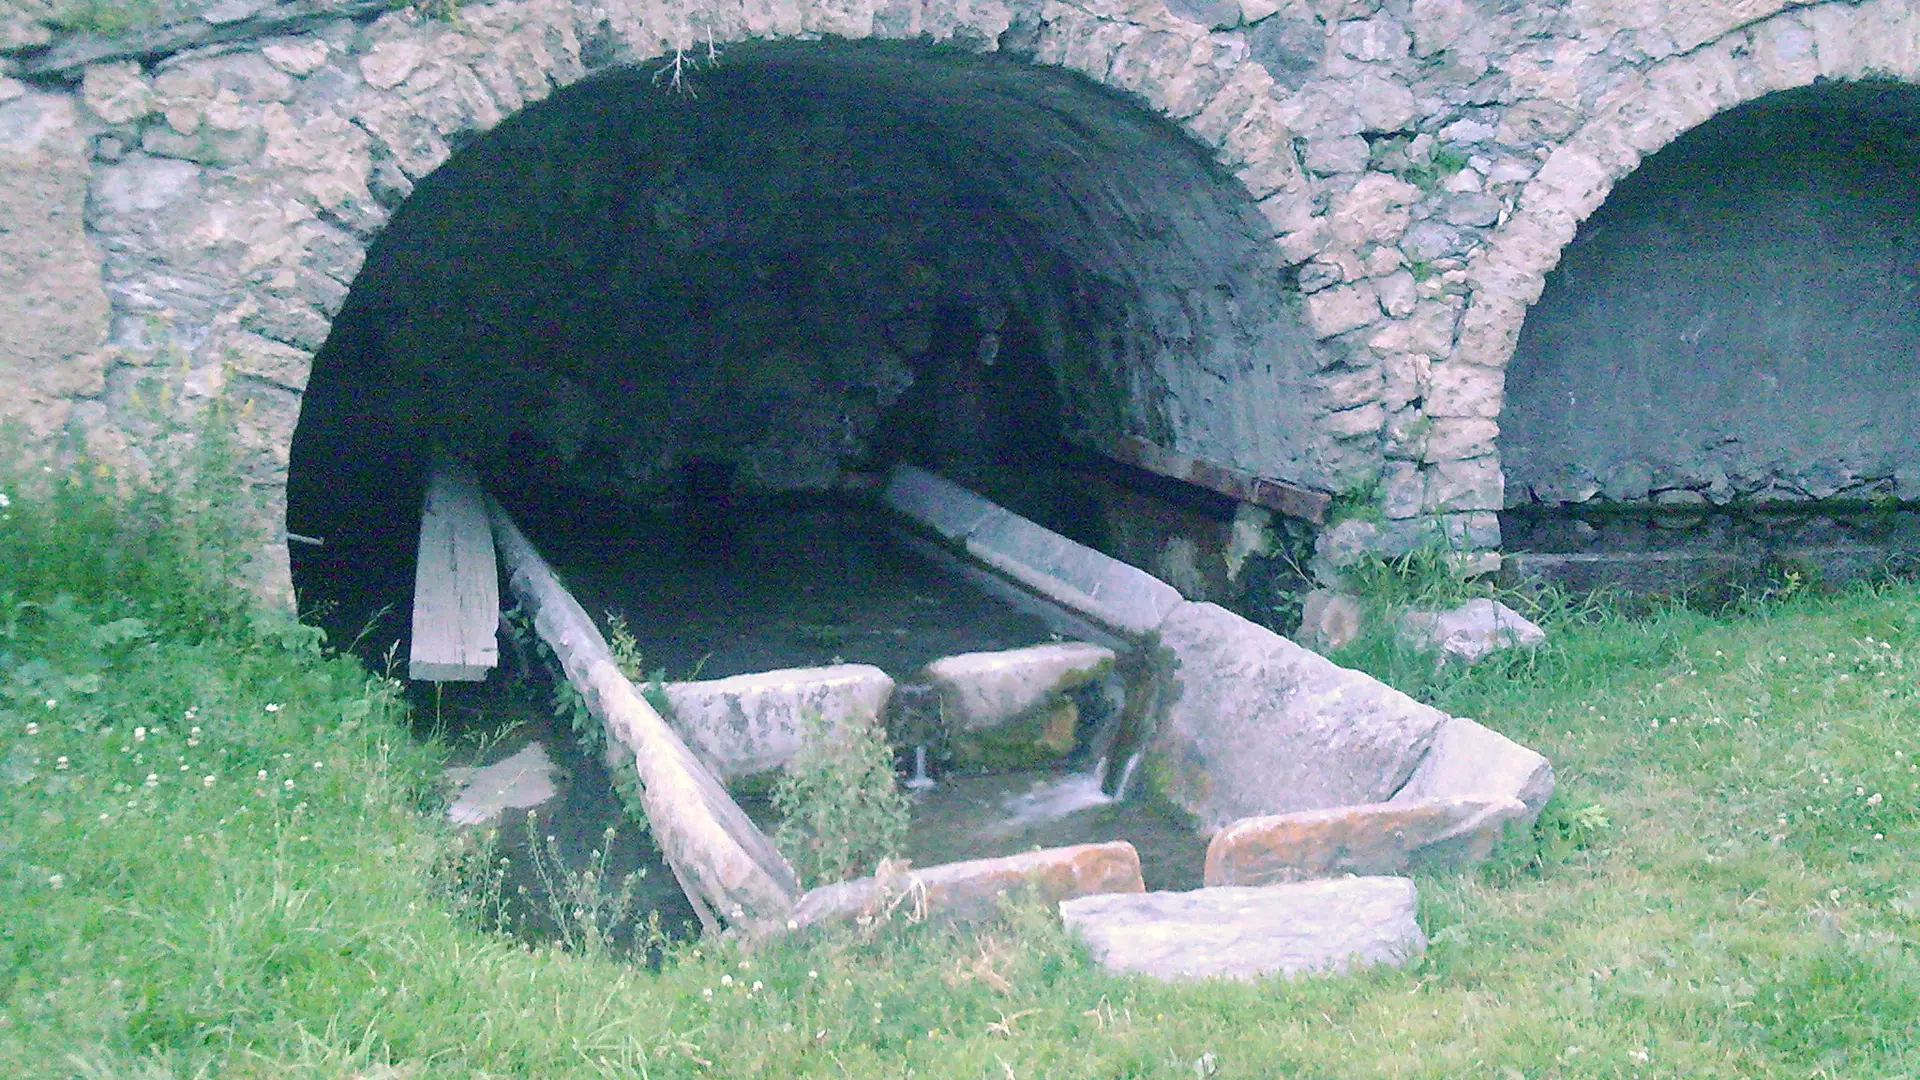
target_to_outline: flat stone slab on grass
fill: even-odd
[[[1214,604],[1187,603],[1175,610],[1161,626],[1160,643],[1176,661],[1174,694],[1150,748],[1167,796],[1200,819],[1201,828],[1211,832],[1241,818],[1387,801],[1416,770],[1437,730],[1450,718],[1361,673],[1342,668],[1309,650]]]
[[[1244,819],[1217,832],[1207,848],[1204,882],[1209,886],[1257,886],[1347,874],[1397,874],[1416,869],[1457,870],[1486,860],[1509,826],[1530,819],[1526,805],[1517,799],[1497,797],[1461,797],[1363,805]]]
[[[461,787],[447,813],[448,820],[461,825],[483,825],[493,823],[507,810],[532,808],[554,798],[557,793],[555,782],[557,769],[539,742],[530,742],[514,754],[486,767],[449,767],[445,773]]]
[[[883,670],[869,665],[846,664],[819,668],[787,669],[735,676],[723,679],[665,684],[664,691],[672,710],[671,726],[726,780],[780,768],[789,762],[803,743],[805,715],[816,712],[833,724],[878,725],[895,684]]]
[[[1378,964],[1403,965],[1422,952],[1427,942],[1416,921],[1417,894],[1413,881],[1396,877],[1361,877],[1272,886],[1207,888],[1196,891],[1090,896],[1061,903],[1061,918],[1109,972],[1138,973],[1167,981],[1211,978],[1252,979],[1274,974],[1295,975],[1347,971]]]
[[[795,927],[876,915],[895,909],[934,918],[960,922],[982,921],[999,915],[1003,898],[1017,896],[1052,903],[1096,894],[1144,892],[1138,853],[1129,842],[1115,841],[1033,851],[1010,856],[943,864],[815,888],[804,895],[789,918]]]

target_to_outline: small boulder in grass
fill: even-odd
[[[1362,604],[1356,597],[1330,589],[1316,589],[1306,593],[1302,603],[1302,622],[1294,640],[1313,650],[1324,653],[1340,649],[1358,638],[1362,630],[1364,611]]]
[[[1546,634],[1541,628],[1507,606],[1491,599],[1478,598],[1444,612],[1409,611],[1401,618],[1400,633],[1402,640],[1417,648],[1437,653],[1442,659],[1457,659],[1469,665],[1476,663],[1495,652],[1510,648],[1531,649],[1545,642]]]

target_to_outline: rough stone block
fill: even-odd
[[[1555,780],[1552,766],[1544,756],[1472,720],[1458,717],[1448,720],[1435,735],[1427,753],[1405,785],[1387,802],[1397,804],[1457,796],[1502,797],[1520,800],[1528,810],[1522,823],[1535,819],[1553,792]]]
[[[1006,899],[1034,899],[1054,903],[1103,894],[1138,894],[1144,891],[1138,854],[1129,842],[1117,841],[1025,852],[1017,855],[936,865],[918,870],[900,870],[811,890],[802,897],[789,919],[788,929],[797,929],[829,921],[875,917],[901,909],[912,915],[958,922],[984,921],[998,916]]]
[[[961,654],[939,659],[925,666],[924,677],[940,692],[945,720],[963,730],[985,730],[1012,723],[1058,701],[1062,695],[1086,684],[1112,668],[1116,656],[1110,648],[1079,642],[1061,642],[1010,650]]]
[[[1307,593],[1302,602],[1302,623],[1295,637],[1301,644],[1320,652],[1340,649],[1358,637],[1362,627],[1364,611],[1359,600],[1351,595],[1328,589],[1316,589]]]
[[[664,691],[671,706],[673,726],[726,780],[779,768],[789,762],[801,747],[805,733],[804,718],[814,712],[836,725],[877,726],[893,689],[893,680],[881,669],[867,665],[847,664],[821,668],[777,670],[714,680],[665,684]]]
[[[1417,890],[1406,878],[1377,877],[1311,882],[1260,888],[1239,887],[1087,897],[1060,904],[1061,918],[1109,972],[1138,973],[1165,981],[1221,977],[1248,980],[1265,976],[1344,972],[1377,964],[1403,965],[1421,953],[1427,944],[1417,922]]]
[[[1429,377],[1430,390],[1428,412],[1435,417],[1477,417],[1491,418],[1499,416],[1504,386],[1504,373],[1502,369],[1453,360],[1431,366]]]
[[[1487,598],[1478,598],[1445,612],[1409,611],[1402,617],[1401,636],[1415,647],[1437,651],[1442,657],[1457,659],[1471,665],[1496,651],[1507,648],[1532,648],[1544,643],[1546,635],[1540,627],[1505,605]]]
[[[1341,875],[1403,873],[1413,869],[1454,870],[1484,862],[1509,825],[1529,817],[1527,805],[1514,798],[1455,796],[1341,807],[1245,819],[1233,823],[1213,836],[1206,855],[1205,880],[1206,885],[1266,885]]]
[[[1448,717],[1363,674],[1343,669],[1303,647],[1212,604],[1187,603],[1175,610],[1160,626],[1160,642],[1176,663],[1170,702],[1153,740],[1151,765],[1167,796],[1198,817],[1209,832],[1244,817],[1383,801],[1401,787],[1425,753],[1433,734]]]

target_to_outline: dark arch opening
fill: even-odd
[[[1065,532],[1094,540],[1083,487],[1059,466],[1073,448],[1131,434],[1275,477],[1315,484],[1306,387],[1315,349],[1271,259],[1266,226],[1240,187],[1171,124],[1081,77],[1008,59],[890,43],[743,44],[696,78],[694,96],[664,92],[645,71],[612,71],[560,92],[474,140],[409,195],[373,248],[313,372],[294,439],[288,489],[290,530],[327,538],[324,550],[295,549],[294,582],[303,607],[349,635],[383,604],[404,637],[424,454],[437,442],[472,460],[502,498],[561,532],[615,536],[634,506],[858,488],[899,459],[938,468]],[[1258,401],[1221,401],[1252,377]]]
[[[1509,548],[1563,550],[1603,532],[1602,547],[1702,544],[1762,550],[1850,543],[1854,528],[1813,510],[1920,500],[1920,128],[1920,89],[1898,83],[1827,83],[1771,95],[1722,113],[1648,158],[1581,227],[1525,323],[1509,372],[1500,443],[1509,507],[1502,526]],[[1877,536],[1892,520],[1883,516],[1854,524]]]

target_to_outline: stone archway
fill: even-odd
[[[909,39],[971,53],[1013,48],[1035,63],[1084,73],[1093,82],[1134,96],[1196,139],[1245,192],[1251,231],[1271,239],[1306,188],[1276,112],[1271,73],[1201,25],[1163,13],[1120,20],[1074,11],[1029,26],[1012,7],[988,4],[891,10],[865,6],[670,10],[640,4],[602,9],[533,1],[466,8],[453,23],[398,11],[363,27],[344,21],[167,61],[151,72],[127,60],[87,66],[81,97],[100,127],[89,225],[104,254],[104,283],[114,311],[105,394],[78,407],[95,414],[83,426],[94,455],[139,469],[146,463],[145,432],[127,402],[153,399],[166,372],[183,369],[186,400],[222,393],[239,399],[246,470],[274,533],[258,565],[264,592],[284,597],[289,589],[282,532],[288,451],[315,353],[326,340],[373,241],[414,188],[465,145],[523,108],[600,71],[659,68],[683,49],[729,49],[738,41],[773,38]],[[1245,402],[1279,398],[1245,358],[1200,376],[1195,395],[1229,391],[1227,434],[1182,447],[1257,472],[1326,488],[1331,467],[1308,451],[1276,450],[1263,432],[1312,428],[1311,414],[1283,426]],[[1284,255],[1274,254],[1273,284],[1279,290]]]
[[[0,15],[0,168],[10,189],[51,193],[33,230],[16,214],[0,302],[41,325],[15,358],[0,338],[0,382],[22,388],[0,411],[25,417],[32,438],[80,441],[96,458],[138,472],[154,459],[153,402],[204,403],[217,391],[237,400],[247,472],[274,536],[259,561],[264,591],[287,593],[282,524],[288,449],[311,366],[374,239],[420,180],[504,119],[599,71],[656,69],[680,51],[778,41],[901,41],[1075,72],[1182,130],[1242,192],[1273,262],[1274,289],[1296,306],[1320,367],[1295,387],[1288,435],[1308,450],[1289,466],[1263,441],[1272,417],[1255,409],[1267,372],[1195,372],[1195,406],[1237,434],[1212,441],[1173,431],[1174,449],[1335,494],[1356,513],[1322,538],[1324,551],[1402,550],[1438,533],[1463,550],[1497,547],[1503,476],[1496,446],[1504,370],[1526,312],[1575,227],[1643,156],[1721,109],[1818,79],[1913,78],[1917,45],[1914,0],[1709,0],[1685,5],[1478,5],[1465,0],[1212,0],[1064,5],[1028,0],[666,4],[520,0],[462,4],[458,21],[436,22],[368,0],[339,5],[263,0],[235,23],[191,20],[138,40],[90,39]],[[76,281],[64,322],[50,318],[37,282]]]
[[[1657,65],[1615,89],[1597,105],[1595,115],[1549,156],[1521,196],[1516,209],[1470,268],[1473,297],[1463,315],[1453,354],[1433,368],[1428,415],[1485,425],[1492,434],[1504,404],[1504,378],[1528,312],[1579,226],[1647,156],[1722,112],[1778,92],[1804,88],[1821,81],[1896,80],[1910,83],[1920,76],[1920,10],[1900,0],[1878,0],[1857,6],[1826,4],[1774,15]],[[1455,465],[1498,494],[1503,479],[1496,448],[1483,458]]]

